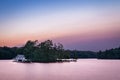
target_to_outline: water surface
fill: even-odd
[[[0,60],[0,80],[120,80],[120,60],[106,60],[88,59],[80,59],[76,62],[72,62],[56,63],[34,63],[28,64],[30,63],[19,63],[13,62],[10,60]]]

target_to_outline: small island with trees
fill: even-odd
[[[73,59],[70,61],[76,61],[78,59],[94,58],[101,59],[120,59],[120,47],[118,48],[108,50],[104,51],[95,52],[91,51],[86,51],[70,50],[65,50],[62,44],[60,43],[57,44],[52,42],[52,40],[47,40],[43,42],[39,42],[38,40],[33,41],[29,40],[30,41],[27,41],[25,45],[21,47],[11,47],[13,48],[7,47],[0,47],[0,57],[1,61],[3,59],[12,59],[16,57],[18,55],[24,55],[27,60],[27,62],[40,62],[44,63],[55,62],[60,62],[67,61],[67,59]]]
[[[64,50],[63,45],[59,43],[57,44],[52,42],[52,40],[47,40],[43,42],[39,43],[36,39],[36,41],[29,41],[25,44],[26,45],[22,47],[17,50],[18,55],[19,54],[21,54],[25,55],[25,58],[30,61],[35,62],[57,62],[62,60],[63,59],[69,59],[70,57],[70,56],[69,52]],[[75,56],[74,59],[76,59]]]

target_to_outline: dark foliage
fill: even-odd
[[[97,53],[96,52],[88,51],[80,51],[74,50],[69,52],[71,53],[70,56],[71,54],[71,58],[96,58],[97,57]]]
[[[112,49],[103,51],[99,51],[97,56],[99,60],[100,59],[120,59],[120,47],[118,48]]]
[[[56,62],[58,58],[59,59],[67,59],[71,58],[75,59],[82,58],[91,58],[106,59],[120,59],[120,47],[118,48],[108,50],[104,51],[100,51],[96,53],[96,52],[89,51],[85,51],[71,50],[66,50],[64,49],[62,44],[58,43],[58,44],[53,43],[52,40],[47,40],[43,42],[39,43],[36,39],[36,41],[27,41],[27,43],[22,47],[11,47],[13,48],[7,47],[0,47],[0,59],[12,59],[19,54],[21,54],[25,55],[25,57],[29,60],[33,62]]]
[[[17,55],[16,53],[17,49],[16,47],[11,48],[7,47],[0,47],[0,59],[11,59]]]

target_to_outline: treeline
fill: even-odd
[[[120,59],[120,47],[118,48],[108,50],[104,51],[94,52],[90,51],[86,51],[70,50],[65,50],[62,44],[58,43],[58,44],[52,42],[52,40],[47,40],[43,42],[38,42],[37,40],[35,41],[27,41],[25,45],[22,47],[11,47],[13,48],[7,47],[0,47],[0,59],[12,59],[19,54],[21,54],[25,55],[26,59],[30,60],[34,62],[54,62],[58,60],[56,59],[67,59],[74,58],[72,59],[85,58],[91,58],[106,59]]]
[[[4,46],[6,47],[0,47],[0,59],[11,59],[17,55],[16,51],[17,51],[18,48],[17,47],[13,47],[13,48],[8,47]]]
[[[75,59],[80,58],[94,58],[96,57],[96,53],[91,51],[86,51],[70,50],[65,50],[62,44],[58,43],[58,44],[52,42],[52,40],[47,40],[43,42],[39,43],[36,39],[36,41],[27,41],[27,43],[22,47],[18,47],[20,48],[16,47],[11,48],[9,47],[0,47],[0,59],[11,59],[18,55],[18,54],[22,54],[26,56],[25,57],[29,60],[36,62],[54,62],[58,59],[67,59],[71,58]]]
[[[96,58],[97,56],[96,52],[90,51],[83,51],[73,50],[69,50],[70,56],[72,58],[78,58],[76,59],[81,58]]]
[[[109,49],[111,50],[100,51],[98,52],[97,57],[99,59],[120,59],[120,46],[119,48]]]

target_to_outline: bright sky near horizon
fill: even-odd
[[[108,49],[113,48],[120,46],[120,1],[118,0],[0,0],[0,46],[19,46],[24,45],[27,40],[36,40],[43,41],[49,39],[53,40],[53,42],[59,42],[63,44],[66,49],[90,50],[91,50],[95,51]]]

